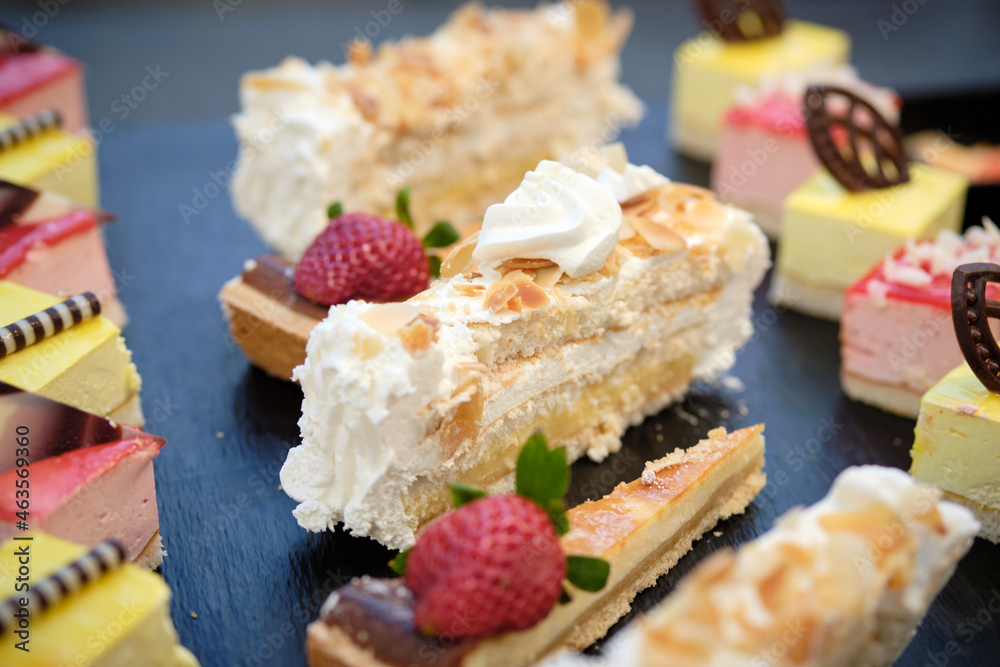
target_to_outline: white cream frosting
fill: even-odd
[[[619,239],[623,215],[617,200],[595,180],[557,162],[545,160],[526,174],[520,186],[501,203],[488,207],[473,258],[488,265],[515,258],[545,259],[554,262],[568,275],[575,278],[584,276],[600,269],[607,260]]]
[[[622,172],[609,167],[602,168],[595,180],[619,202],[624,202],[638,195],[665,184],[670,180],[647,165],[637,166],[628,162]]]
[[[813,632],[823,651],[795,664],[810,667],[831,664],[858,664],[849,660],[863,655],[877,665],[890,663],[907,644],[912,631],[977,534],[980,526],[969,509],[940,500],[940,491],[917,483],[902,470],[877,466],[850,467],[838,476],[826,497],[808,509],[796,508],[785,514],[769,532],[738,550],[735,563],[725,577],[688,591],[683,580],[673,595],[647,616],[614,638],[603,648],[602,657],[610,663],[627,667],[660,664],[667,656],[651,653],[645,635],[667,625],[713,650],[710,657],[701,656],[699,665],[716,666],[764,662],[774,639],[767,628],[778,626],[777,636],[793,623],[812,619],[819,599],[827,599],[824,620],[828,625]],[[802,608],[770,609],[761,597],[760,586],[793,548],[812,565],[811,574],[817,578],[803,600]],[[880,533],[870,540],[857,533],[829,530],[823,521],[834,515],[867,515],[879,522]],[[891,561],[887,567],[911,567],[900,592],[886,579],[892,572],[880,572],[875,564],[883,551],[901,546],[913,552],[912,561]],[[698,621],[688,622],[690,605],[711,604],[721,613],[715,633]],[[589,657],[563,654],[545,663],[546,667],[568,667],[595,664]],[[943,532],[923,518],[935,510],[940,517]],[[831,581],[837,582],[837,592],[822,590],[820,580]],[[783,652],[767,664],[787,665]],[[759,632],[762,644],[755,647],[751,633]],[[810,585],[805,577],[795,581],[802,588]],[[840,643],[834,639],[847,630]]]

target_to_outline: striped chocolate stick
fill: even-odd
[[[0,151],[12,148],[48,131],[61,127],[62,123],[61,115],[55,110],[49,109],[21,119],[12,125],[0,131]]]
[[[44,339],[99,315],[101,311],[101,305],[94,293],[86,292],[0,329],[0,359]]]
[[[51,608],[64,599],[105,574],[118,568],[125,562],[126,552],[123,546],[115,540],[109,540],[99,544],[86,554],[41,580],[30,584],[30,590],[25,593],[16,593],[0,605],[0,636],[16,626],[18,610],[25,608],[33,615],[40,614]],[[23,598],[28,604],[20,604]]]

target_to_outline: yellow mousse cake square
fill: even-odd
[[[683,43],[674,54],[672,105],[672,141],[678,150],[694,158],[710,162],[714,156],[725,113],[733,103],[736,91],[742,86],[755,86],[763,79],[830,66],[847,64],[850,54],[850,37],[842,31],[802,21],[788,21],[779,36],[740,42],[727,42],[706,31]]]
[[[143,424],[139,395],[141,380],[119,329],[108,319],[99,315],[10,354],[0,359],[0,381],[92,413],[136,426]],[[9,281],[0,281],[0,327],[8,325],[58,304],[64,299],[37,291]]]
[[[944,490],[948,499],[969,507],[977,516],[982,524],[981,536],[995,543],[1000,542],[1000,397],[988,391],[975,376],[969,366],[964,363],[943,378],[923,396],[913,445],[911,473],[915,479],[935,485]]]
[[[963,216],[968,182],[962,175],[923,165],[910,165],[910,181],[889,188],[859,192],[847,191],[823,168],[785,199],[782,228],[771,295],[773,301],[808,314],[839,321],[845,289],[860,279],[889,253],[903,245],[908,238],[933,238],[943,229],[959,231]]]
[[[44,190],[61,194],[89,207],[97,207],[99,203],[98,178],[96,149],[90,139],[64,131],[50,113],[21,119],[0,113],[0,134],[8,132],[20,138],[14,141],[0,142],[0,178],[37,190]]]
[[[58,665],[100,665],[105,667],[132,665],[156,665],[164,667],[196,667],[199,663],[190,652],[178,645],[178,638],[169,614],[170,590],[160,576],[130,564],[124,564],[83,584],[80,589],[65,596],[48,609],[30,608],[26,652],[16,646],[25,639],[16,633],[18,624],[6,633],[0,645],[0,664],[27,667],[46,667]],[[87,554],[87,548],[44,534],[31,533],[6,541],[0,548],[0,601],[11,595],[23,596],[27,592],[14,588],[26,563],[29,572],[27,584],[32,590],[44,579]]]

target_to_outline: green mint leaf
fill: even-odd
[[[565,503],[562,499],[550,501],[549,505],[544,508],[547,512],[551,520],[558,535],[562,536],[569,532],[570,528]]]
[[[441,273],[442,259],[436,255],[432,255],[428,257],[429,267],[429,273],[431,277],[436,278],[441,278]]]
[[[404,576],[410,549],[401,552],[393,559],[389,562],[389,566],[397,575]]]
[[[424,248],[444,248],[449,246],[460,240],[461,236],[457,230],[448,222],[444,221],[439,221],[435,225],[422,240]]]
[[[557,501],[561,504],[569,484],[569,474],[565,448],[561,447],[549,450],[545,436],[539,432],[529,438],[518,457],[516,472],[516,490],[518,494],[534,501],[552,515],[553,501]]]
[[[414,224],[409,210],[410,202],[410,186],[405,186],[398,193],[396,201],[396,212],[398,220],[410,229],[414,229]]]
[[[339,217],[343,212],[343,208],[342,204],[338,201],[333,203],[328,207],[327,211],[327,215],[328,219],[333,219]]]
[[[603,559],[579,556],[567,556],[567,571],[566,578],[576,587],[589,592],[598,592],[606,585],[610,570],[610,564]]]
[[[451,485],[452,498],[454,507],[458,508],[472,501],[486,496],[486,492],[480,488],[464,484],[456,483]]]

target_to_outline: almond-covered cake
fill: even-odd
[[[396,194],[404,185],[412,185],[414,218],[420,231],[443,219],[460,227],[479,224],[486,208],[516,187],[523,174],[542,159],[562,159],[597,149],[642,116],[642,104],[619,82],[619,53],[631,29],[632,15],[627,9],[612,11],[604,0],[575,0],[527,10],[484,9],[479,3],[465,6],[429,38],[410,38],[373,49],[367,42],[351,44],[346,65],[310,64],[292,57],[273,69],[245,74],[240,85],[242,108],[234,121],[241,148],[231,190],[235,208],[278,252],[296,259],[327,224],[326,207],[338,200],[346,210],[391,215]]]
[[[723,667],[764,664],[780,667],[881,667],[892,664],[906,649],[928,609],[970,547],[980,525],[966,508],[941,500],[939,490],[916,483],[903,471],[875,466],[846,469],[835,481],[830,493],[814,506],[790,510],[771,531],[734,552],[725,549],[700,564],[655,611],[605,645],[601,662],[575,655],[545,663],[546,667],[581,667],[611,663],[617,667]]]
[[[397,549],[410,546],[423,525],[447,509],[447,485],[458,481],[496,491],[510,490],[518,446],[541,427],[554,445],[566,446],[571,461],[585,454],[597,461],[620,448],[623,431],[680,398],[695,378],[712,378],[732,366],[735,351],[751,336],[751,297],[769,262],[767,240],[745,212],[718,203],[707,190],[671,182],[648,167],[603,168],[595,179],[556,162],[543,161],[503,203],[489,207],[481,231],[454,248],[441,267],[442,279],[406,302],[379,304],[356,301],[334,307],[309,337],[306,361],[293,375],[303,388],[302,444],[291,450],[280,474],[284,490],[300,503],[294,514],[303,527],[318,532],[339,524]]]

